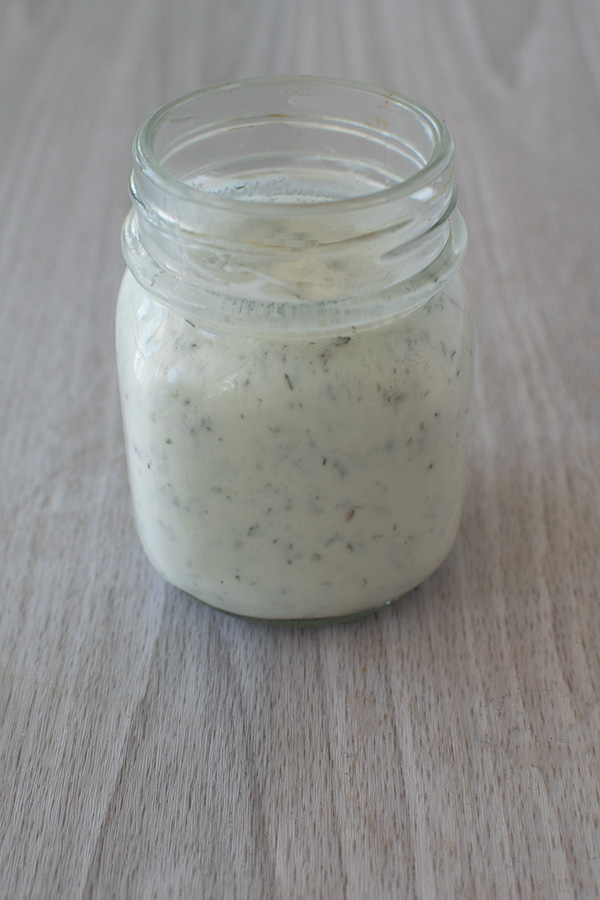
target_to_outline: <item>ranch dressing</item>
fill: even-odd
[[[136,355],[136,365],[121,367],[121,385],[131,483],[140,538],[152,563],[169,581],[208,603],[248,617],[283,619],[347,616],[391,600],[418,584],[442,562],[453,544],[461,512],[473,350],[471,329],[450,288],[396,322],[321,339],[287,339],[225,333],[218,337],[206,333],[190,319],[182,332],[178,316],[144,293],[128,272],[122,284],[118,327],[120,360]],[[141,336],[133,347],[136,328]]]

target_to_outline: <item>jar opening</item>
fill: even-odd
[[[211,87],[188,95],[159,109],[139,130],[134,146],[135,165],[144,175],[178,196],[223,208],[238,208],[240,201],[253,203],[252,215],[273,215],[272,202],[293,207],[334,205],[355,209],[410,196],[425,188],[429,200],[433,183],[452,164],[453,144],[445,124],[425,108],[397,94],[354,83],[305,76],[249,80]],[[323,192],[302,195],[284,177],[290,169],[315,173]],[[271,176],[267,185],[260,183],[261,174]],[[343,175],[355,171],[354,183]]]
[[[124,232],[125,255],[134,260],[134,275],[144,253],[161,274],[178,280],[178,295],[187,284],[259,303],[325,301],[363,297],[411,280],[443,254],[451,239],[451,221],[456,203],[452,139],[444,123],[425,108],[397,94],[351,82],[300,76],[240,81],[197,91],[159,109],[141,128],[135,140],[131,190],[134,218]]]

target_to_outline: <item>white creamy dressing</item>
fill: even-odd
[[[460,277],[420,308],[381,324],[319,336],[255,335],[225,330],[217,336],[202,331],[202,323],[150,297],[128,271],[122,283],[117,314],[117,346],[129,472],[138,529],[150,561],[167,580],[211,605],[241,615],[269,619],[333,618],[352,615],[385,604],[417,585],[440,565],[452,546],[461,514],[473,350],[471,326],[465,311]]]

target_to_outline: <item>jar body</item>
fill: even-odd
[[[459,271],[467,236],[456,204],[451,137],[439,119],[406,99],[363,86],[330,80],[292,77],[221,86],[183,99],[151,116],[136,139],[131,187],[134,206],[124,225],[123,244],[127,267],[117,304],[117,360],[130,481],[138,533],[151,563],[169,582],[216,608],[254,619],[286,622],[327,621],[358,616],[393,601],[428,577],[447,556],[456,535],[462,507],[473,366],[473,338],[468,295]]]
[[[380,324],[319,336],[264,335],[237,331],[210,332],[183,312],[163,305],[126,273],[120,292],[117,317],[119,375],[131,487],[138,532],[151,563],[168,581],[212,606],[247,617],[277,620],[329,619],[356,615],[386,604],[420,583],[440,565],[452,546],[459,523],[463,499],[469,403],[471,397],[473,342],[469,301],[460,276],[416,309]]]

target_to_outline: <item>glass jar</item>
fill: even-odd
[[[454,542],[463,502],[468,410],[472,387],[473,338],[468,300],[459,271],[466,247],[466,229],[456,206],[452,140],[444,124],[424,108],[400,96],[359,84],[309,76],[240,81],[199,91],[162,108],[143,125],[135,140],[131,190],[133,205],[123,227],[123,247],[127,266],[117,307],[117,357],[130,482],[139,536],[152,565],[171,583],[216,608],[254,619],[291,622],[345,620],[382,607],[420,583],[441,564]]]

